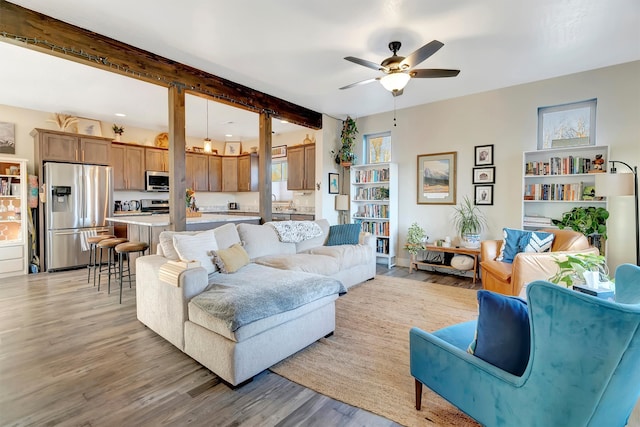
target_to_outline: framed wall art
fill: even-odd
[[[0,122],[0,153],[5,154],[15,154],[15,127],[14,123],[4,122]]]
[[[479,167],[473,168],[473,184],[491,184],[495,183],[495,166],[489,167]]]
[[[101,137],[102,135],[101,126],[101,122],[97,120],[82,118],[78,117],[77,120],[77,133],[81,134]]]
[[[475,146],[475,166],[493,165],[493,152],[494,146],[492,143],[491,145]]]
[[[231,156],[237,156],[241,154],[241,142],[239,141],[227,141],[226,143],[225,141],[224,155]]]
[[[417,156],[417,204],[456,204],[456,166],[457,152],[444,152],[446,153],[424,154]]]
[[[493,205],[493,185],[475,185],[475,194],[474,201],[475,205]]]
[[[285,145],[280,145],[282,146],[278,146],[272,147],[271,153],[272,151],[272,158],[279,158],[286,157],[287,155],[287,146]]]
[[[595,137],[596,113],[597,98],[584,101],[547,107],[542,107],[538,108],[538,139],[537,150],[577,146],[596,145]]]
[[[328,189],[328,193],[331,194],[339,194],[339,174],[337,173],[329,173],[328,176],[328,183],[329,181]]]

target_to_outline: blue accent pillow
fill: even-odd
[[[350,244],[359,244],[359,234],[361,230],[360,224],[343,224],[341,225],[334,225],[330,227],[329,232],[328,238],[326,246],[330,246]]]
[[[518,376],[522,375],[528,364],[530,352],[530,327],[527,303],[520,298],[507,296],[489,291],[481,290],[477,294],[479,306],[479,315],[477,323],[476,338],[471,344],[468,351],[476,356],[497,367]]]
[[[530,231],[506,228],[503,228],[503,241],[499,255],[495,260],[512,263],[516,255],[521,252],[546,252],[550,250],[555,236],[551,233],[538,231]]]

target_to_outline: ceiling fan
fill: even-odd
[[[340,88],[341,90],[350,88],[356,86],[378,81],[389,91],[395,96],[399,96],[403,94],[403,89],[411,78],[429,78],[454,77],[458,75],[461,70],[445,69],[414,69],[414,67],[428,58],[438,51],[444,44],[436,39],[418,49],[406,57],[398,56],[397,53],[400,49],[402,43],[398,41],[393,41],[389,43],[388,48],[393,52],[392,56],[385,59],[380,64],[350,56],[343,58],[346,60],[373,69],[383,71],[384,75],[380,77],[369,79],[351,84]]]

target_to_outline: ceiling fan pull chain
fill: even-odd
[[[393,98],[394,104],[394,117],[393,119],[394,123],[394,127],[397,127],[396,120],[396,97]]]

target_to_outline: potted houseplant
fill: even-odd
[[[486,225],[486,219],[484,215],[479,209],[466,195],[462,202],[458,205],[454,207],[454,213],[453,217],[455,227],[462,239],[463,246],[471,248],[475,248],[479,247],[480,241],[480,234]]]
[[[598,248],[602,254],[604,249],[603,240],[606,240],[607,236],[606,231],[607,231],[606,222],[609,216],[609,212],[604,207],[582,206],[578,206],[573,208],[569,211],[562,214],[561,220],[553,219],[552,223],[560,229],[567,227],[584,234],[589,240],[590,244]]]
[[[604,256],[593,254],[574,254],[567,255],[566,259],[558,257],[554,257],[555,262],[559,268],[557,273],[549,279],[552,283],[563,284],[570,289],[575,284],[581,284],[586,282],[590,287],[594,287],[601,282],[609,282],[608,270]]]
[[[425,230],[421,227],[415,222],[408,228],[407,239],[404,248],[408,252],[414,257],[416,256],[418,252],[426,249],[425,240],[426,242],[427,236]]]
[[[335,162],[345,167],[349,167],[357,158],[357,157],[354,151],[355,143],[355,137],[358,132],[356,122],[349,115],[343,122],[343,125],[341,133],[341,145],[339,149],[331,152],[335,159]]]
[[[116,124],[113,124],[112,129],[115,135],[115,139],[116,141],[120,141],[121,135],[122,135],[124,131],[124,127]]]

